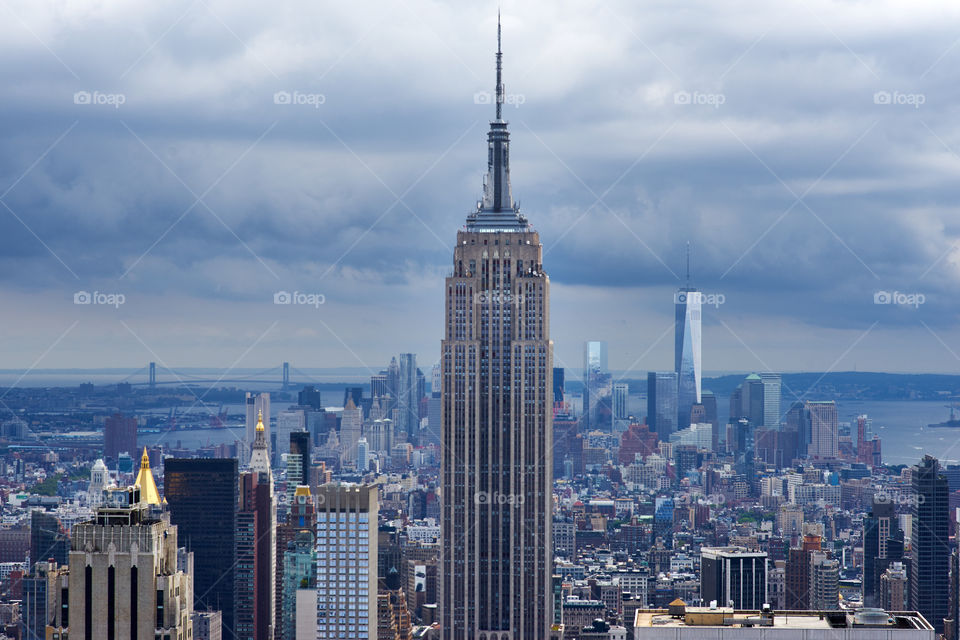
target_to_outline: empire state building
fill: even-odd
[[[445,333],[442,342],[442,537],[441,618],[444,640],[514,640],[549,637],[553,607],[551,591],[552,557],[552,345],[549,336],[549,279],[543,269],[541,240],[511,198],[508,127],[501,114],[504,101],[500,31],[498,23],[496,114],[488,134],[487,168],[482,199],[457,235],[452,275],[445,279]]]

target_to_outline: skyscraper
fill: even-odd
[[[543,269],[541,241],[512,200],[509,166],[509,132],[501,114],[504,98],[498,28],[496,115],[488,134],[488,166],[482,199],[457,235],[452,275],[445,280],[445,333],[441,344],[443,444],[442,457],[442,529],[441,626],[444,640],[476,638],[547,638],[552,620],[552,452],[553,348],[549,336],[549,279]]]
[[[397,392],[398,410],[395,426],[398,437],[404,437],[406,442],[417,445],[419,432],[419,400],[416,355],[411,353],[401,353],[399,361],[399,375]]]
[[[239,496],[236,579],[236,633],[238,637],[256,640],[272,640],[276,616],[276,522],[272,478],[263,415],[258,415],[256,434],[251,453],[249,471],[240,475],[241,492]]]
[[[310,434],[306,432],[294,432],[290,434],[289,441],[290,452],[287,457],[287,477],[288,489],[287,493],[289,502],[297,485],[309,485],[310,481],[311,453],[312,447]]]
[[[583,399],[583,431],[587,432],[594,429],[610,430],[612,426],[612,378],[608,369],[608,352],[607,343],[602,341],[586,341],[584,347],[583,380],[584,384]]]
[[[678,428],[683,429],[690,425],[690,414],[692,406],[701,402],[701,314],[702,293],[689,286],[689,246],[688,244],[687,261],[687,284],[675,293],[675,372],[678,378]]]
[[[323,409],[322,396],[321,392],[316,389],[314,385],[305,385],[303,389],[298,394],[298,398],[297,405],[305,407],[309,407],[315,410],[319,410]]]
[[[278,522],[276,529],[276,570],[275,583],[276,589],[275,634],[281,639],[286,637],[291,607],[295,609],[298,593],[290,594],[285,554],[290,550],[290,546],[301,533],[307,533],[310,538],[309,551],[311,558],[314,557],[314,538],[316,519],[314,499],[311,494],[309,486],[302,484],[294,487],[292,492],[288,489],[288,513],[285,522]],[[316,631],[315,566],[307,582],[314,587],[314,600],[311,606],[312,618],[309,625],[312,638]],[[299,617],[301,620],[304,613],[301,609]]]
[[[245,423],[246,430],[243,450],[240,456],[240,465],[245,467],[248,463],[251,449],[256,437],[256,427],[258,415],[262,414],[265,418],[265,426],[267,430],[266,441],[269,448],[270,440],[270,393],[265,393],[254,394],[247,392],[245,399],[246,406]],[[223,624],[226,628],[226,619]]]
[[[839,451],[837,407],[835,401],[807,401],[804,406],[809,424],[809,442],[807,448],[807,456],[817,458],[837,458]]]
[[[363,418],[362,409],[356,406],[352,396],[348,397],[342,413],[340,433],[340,439],[342,447],[342,455],[341,460],[344,462],[356,462],[356,446],[362,434]]]
[[[701,597],[706,604],[715,600],[720,607],[732,606],[736,609],[746,609],[759,610],[767,601],[768,570],[766,553],[738,547],[725,547],[713,548],[703,547],[701,551]]]
[[[290,452],[290,437],[292,433],[306,431],[306,422],[305,411],[301,409],[288,410],[280,411],[277,416],[275,434],[276,432],[276,446],[274,459],[278,464],[281,460],[281,456]]]
[[[761,427],[765,425],[765,404],[764,404],[766,388],[762,378],[758,375],[754,373],[748,375],[731,395],[729,406],[730,410],[730,423],[735,423],[742,418],[748,419],[753,427]]]
[[[554,404],[563,403],[565,394],[564,387],[565,377],[564,368],[560,367],[553,367],[553,398]]]
[[[878,606],[887,611],[893,611],[906,610],[909,606],[909,591],[907,587],[907,572],[902,562],[892,562],[880,577]]]
[[[52,560],[62,567],[67,565],[70,546],[70,541],[59,519],[54,515],[36,509],[31,513],[30,534],[30,563]]]
[[[193,584],[190,574],[191,555],[178,548],[178,528],[171,525],[165,513],[158,517],[140,498],[140,489],[132,488],[108,490],[104,504],[98,508],[94,520],[74,525],[69,577],[69,636],[78,640],[178,638],[192,638]]]
[[[660,440],[669,441],[670,434],[677,430],[678,405],[677,384],[677,374],[673,372],[648,372],[647,404],[647,423],[651,430],[656,432]]]
[[[881,579],[883,574],[893,561],[903,561],[904,541],[892,503],[889,499],[879,499],[875,494],[871,513],[864,518],[863,531],[863,544],[864,552],[862,590],[864,607],[880,607]]]
[[[813,610],[826,610],[830,611],[839,609],[839,561],[829,558],[825,552],[815,552],[811,558],[810,579],[809,607]]]
[[[104,425],[105,434],[104,457],[111,460],[116,461],[119,453],[127,453],[133,456],[137,451],[137,419],[133,417],[127,417],[122,414],[118,413],[106,418]]]
[[[37,561],[29,575],[22,577],[21,627],[23,640],[45,640],[48,636],[48,630],[51,637],[67,637],[69,619],[68,592],[69,569],[65,566],[58,567],[56,562]]]
[[[946,478],[941,474],[939,462],[927,454],[921,462],[911,469],[913,497],[911,508],[912,522],[911,548],[913,557],[910,567],[910,607],[922,614],[939,633],[943,632],[945,618],[949,618],[950,583],[949,579],[950,565],[948,485]]]
[[[280,613],[281,624],[278,631],[278,638],[283,639],[289,638],[296,639],[300,619],[311,618],[311,630],[315,634],[316,616],[316,557],[314,536],[311,531],[303,530],[296,533],[293,540],[288,544],[283,553],[283,574]],[[299,607],[297,603],[302,603],[304,595],[311,596],[313,606],[308,609]],[[307,594],[297,593],[307,590]]]
[[[442,370],[439,364],[435,364],[432,368],[430,396],[428,400],[428,404],[427,427],[421,435],[420,446],[440,445],[442,441],[442,422],[441,413],[442,397],[441,393],[442,383]]]
[[[715,394],[711,391],[705,390],[701,392],[701,404],[704,406],[705,420],[712,425],[712,445],[711,450],[715,452],[719,450],[720,434],[720,428],[718,416],[717,400]]]
[[[370,383],[371,393],[371,398],[388,397],[387,384],[387,374],[382,372],[382,373],[372,375]]]
[[[362,437],[357,441],[357,458],[356,463],[357,471],[361,473],[366,473],[369,469],[369,447],[366,438]]]
[[[196,609],[221,610],[223,628],[232,632],[235,628],[234,617],[234,589],[236,518],[238,499],[238,467],[236,459],[183,459],[171,458],[164,461],[164,497],[168,501],[172,524],[177,525],[180,543],[194,554],[194,592]]]
[[[613,412],[614,429],[617,431],[624,431],[627,427],[627,420],[629,413],[628,401],[629,397],[629,387],[627,383],[617,383],[613,385],[613,400],[612,404]]]
[[[374,485],[344,485],[331,483],[319,487],[316,513],[317,625],[316,639],[350,638],[360,640],[377,638],[377,602],[378,488]]]
[[[763,387],[763,426],[769,429],[775,429],[779,430],[781,419],[780,409],[781,391],[781,374],[768,372],[759,374]]]

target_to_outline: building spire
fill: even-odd
[[[251,455],[249,465],[251,471],[258,472],[270,473],[270,468],[268,447],[263,420],[262,409],[258,413],[258,420],[255,432],[255,440],[252,446]]]
[[[140,489],[141,501],[151,505],[160,505],[161,501],[154,477],[150,468],[150,463],[147,448],[144,446],[141,462],[140,470],[134,484],[134,486]]]
[[[488,167],[484,180],[482,200],[478,202],[477,210],[467,217],[467,227],[472,230],[493,232],[502,231],[525,231],[528,227],[527,221],[519,212],[512,198],[509,161],[509,134],[506,122],[503,118],[503,106],[505,102],[505,95],[502,70],[502,31],[501,16],[498,8],[496,68],[495,107],[495,119],[491,121],[488,136]]]
[[[689,289],[690,283],[690,243],[691,242],[687,241],[686,246],[686,285]]]
[[[497,39],[498,45],[496,57],[496,121],[502,120],[502,107],[504,100],[504,87],[502,81],[502,59],[501,36],[501,21],[500,10],[498,6],[498,20]]]

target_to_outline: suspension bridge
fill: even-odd
[[[304,372],[290,366],[287,361],[278,366],[260,371],[251,372],[241,375],[229,369],[220,375],[212,374],[201,374],[179,371],[151,362],[144,367],[129,374],[121,382],[136,386],[145,386],[151,388],[162,386],[178,386],[198,384],[240,383],[251,384],[279,384],[283,390],[319,382]],[[291,380],[291,372],[297,376],[297,380]],[[165,378],[173,379],[158,379],[158,373]]]

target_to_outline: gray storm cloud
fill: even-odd
[[[48,6],[19,0],[0,27],[0,79],[10,91],[0,106],[0,212],[3,345],[11,366],[30,366],[75,320],[77,325],[44,356],[45,366],[138,365],[156,356],[179,365],[228,365],[241,355],[253,364],[303,357],[305,366],[380,365],[393,351],[412,350],[431,362],[439,344],[442,285],[456,231],[479,195],[492,77],[496,5],[451,3],[290,3],[281,8],[182,2],[136,10],[117,2]],[[554,287],[552,320],[558,359],[577,367],[580,341],[599,337],[619,346],[617,368],[669,368],[669,339],[658,343],[672,313],[671,290],[682,282],[685,244],[693,245],[693,278],[698,287],[725,294],[725,303],[705,315],[705,366],[710,369],[867,367],[894,370],[954,370],[957,365],[957,180],[960,138],[953,116],[957,102],[955,25],[960,8],[930,2],[909,6],[745,2],[733,8],[712,3],[559,3],[538,1],[503,5],[507,117],[511,124],[514,193],[541,234]],[[113,313],[72,305],[74,291],[123,291],[128,302]],[[271,299],[277,290],[323,292],[323,309],[278,309]],[[923,305],[876,303],[877,292],[924,294]]]

